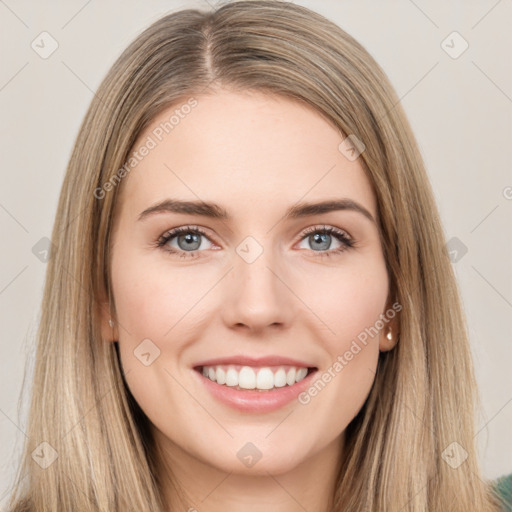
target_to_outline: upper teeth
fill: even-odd
[[[272,368],[268,367],[254,368],[249,366],[225,365],[218,365],[214,366],[204,366],[202,370],[202,375],[219,384],[234,387],[238,386],[243,389],[255,389],[266,390],[278,387],[290,386],[299,381],[305,378],[308,372],[307,368],[301,367],[276,367]]]

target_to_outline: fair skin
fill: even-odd
[[[358,158],[351,162],[337,148],[344,137],[314,110],[284,98],[220,90],[213,94],[197,96],[198,105],[125,177],[113,234],[112,285],[116,309],[115,326],[112,330],[105,315],[102,327],[105,339],[119,342],[122,363],[131,392],[151,423],[156,442],[189,500],[179,510],[195,507],[202,512],[241,510],[257,512],[327,511],[334,490],[336,469],[343,455],[343,432],[365,402],[373,382],[380,350],[391,350],[395,341],[385,338],[392,321],[363,347],[307,405],[296,399],[270,412],[241,411],[220,401],[207,391],[194,365],[199,361],[232,355],[293,357],[316,367],[318,376],[328,371],[362,331],[374,324],[390,306],[388,277],[380,241],[375,197]],[[152,212],[139,219],[140,213],[168,199],[214,202],[229,212],[227,219],[167,211]],[[356,202],[371,214],[375,222],[356,210],[346,209],[284,219],[285,210],[301,202],[315,203],[345,198]],[[156,242],[170,230],[183,226],[198,227],[205,232],[190,251],[182,233],[158,247]],[[237,455],[248,442],[255,446],[262,457],[249,468]],[[254,238],[250,251],[263,250],[250,264],[236,251],[246,237]],[[146,353],[159,349],[159,356],[147,367],[133,352],[147,338]],[[176,105],[153,120],[134,147],[140,145],[161,122],[168,120]],[[350,248],[330,233],[321,238],[323,226],[335,228],[355,242]],[[167,499],[175,501],[170,485],[165,491]],[[304,233],[305,229],[317,227],[320,234]]]

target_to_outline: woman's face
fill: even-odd
[[[386,338],[389,317],[388,276],[379,237],[376,201],[363,169],[338,132],[314,110],[284,98],[222,91],[174,106],[157,117],[134,146],[139,159],[124,181],[113,237],[112,282],[116,311],[114,339],[118,340],[122,364],[131,393],[151,422],[159,444],[171,455],[189,457],[227,472],[280,474],[321,453],[336,453],[332,448],[363,405],[373,383],[379,352],[393,346]],[[107,317],[103,326],[105,337],[112,336]],[[332,208],[310,205],[346,201]]]

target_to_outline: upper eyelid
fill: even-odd
[[[158,240],[166,239],[169,240],[174,238],[182,232],[195,232],[209,239],[211,243],[218,245],[215,241],[215,238],[208,234],[208,229],[198,225],[183,225],[165,231]],[[354,239],[350,233],[346,230],[338,227],[326,224],[317,224],[303,229],[298,236],[298,238],[295,242],[303,240],[308,234],[324,230],[331,230],[339,234],[345,235],[350,241],[354,241]]]
[[[325,225],[315,225],[309,228],[302,229],[300,236],[303,237],[308,234],[314,232],[326,230],[329,231],[333,231],[334,233],[341,234],[345,235],[348,239],[353,240],[352,236],[347,230],[333,226],[324,224]]]
[[[206,228],[201,227],[192,225],[193,226],[181,226],[167,230],[157,239],[162,240],[167,239],[167,241],[174,238],[182,233],[194,232],[209,239],[213,243],[212,237],[207,232]]]

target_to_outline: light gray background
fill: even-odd
[[[399,0],[371,1],[295,0],[331,18],[362,43],[386,71],[398,93],[415,132],[430,175],[448,239],[456,236],[468,251],[454,263],[467,315],[483,406],[478,421],[478,438],[485,477],[493,478],[512,471],[512,271],[511,267],[512,163],[512,4],[510,0],[453,1]],[[141,1],[85,0],[33,2],[22,0],[0,0],[0,34],[1,56],[0,78],[1,134],[0,224],[3,250],[0,268],[0,312],[1,318],[0,361],[2,381],[0,393],[0,506],[6,501],[4,489],[12,479],[24,434],[24,412],[17,412],[25,364],[30,372],[46,264],[31,251],[41,238],[50,236],[63,175],[77,131],[96,88],[117,56],[136,35],[166,13],[185,7],[209,8],[207,1]],[[41,58],[30,46],[43,30],[49,32],[60,46],[48,59]],[[464,42],[451,34],[456,30],[470,46],[458,58],[448,55],[459,52]]]

